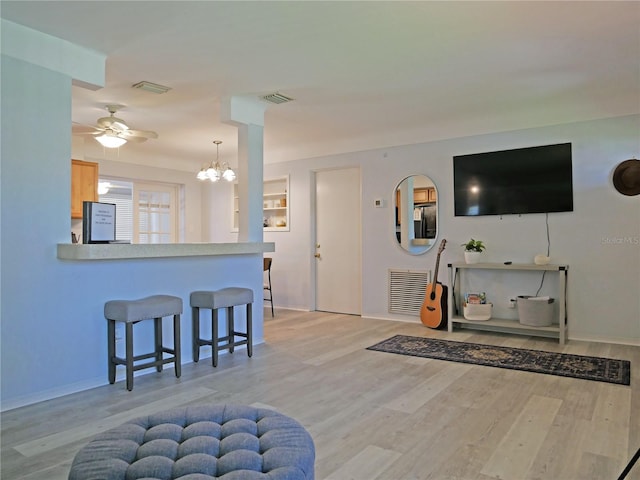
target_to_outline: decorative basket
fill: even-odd
[[[492,303],[488,303],[484,304],[465,304],[463,307],[463,314],[465,319],[475,321],[485,321],[490,319],[492,315]]]
[[[519,323],[523,325],[538,327],[549,326],[552,324],[554,308],[554,298],[542,297],[518,296],[517,300],[517,304],[519,319]]]

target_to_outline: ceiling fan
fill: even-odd
[[[129,128],[125,121],[119,118],[115,117],[115,113],[123,106],[119,105],[106,105],[105,107],[111,116],[99,118],[95,127],[91,127],[75,124],[72,130],[74,134],[84,134],[91,135],[106,148],[118,148],[128,141],[137,142],[143,142],[150,138],[158,138],[158,134],[152,131],[136,130]]]

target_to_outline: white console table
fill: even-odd
[[[558,338],[560,344],[565,344],[567,337],[566,284],[569,265],[504,264],[500,263],[480,263],[476,264],[454,263],[449,265],[448,312],[448,331],[452,333],[454,324],[465,327],[499,331],[527,335],[540,336]],[[519,324],[519,320],[494,318],[486,321],[467,320],[463,316],[455,314],[456,304],[456,299],[461,293],[455,291],[454,281],[463,271],[471,269],[498,270],[529,271],[547,271],[557,273],[559,277],[558,288],[558,324],[553,324],[549,326],[537,327]]]

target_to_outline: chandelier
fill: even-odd
[[[216,146],[216,158],[215,162],[212,161],[208,166],[204,166],[198,173],[196,177],[200,180],[209,180],[212,182],[216,182],[222,178],[230,182],[236,179],[236,173],[232,170],[227,162],[222,163],[222,166],[219,162],[219,145],[223,142],[215,139],[213,142]]]

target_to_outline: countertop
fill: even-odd
[[[275,252],[275,242],[243,242],[241,243],[190,243],[168,244],[57,244],[57,258],[65,260],[100,260],[133,259],[200,256],[240,255],[247,254],[261,254],[265,252]]]

